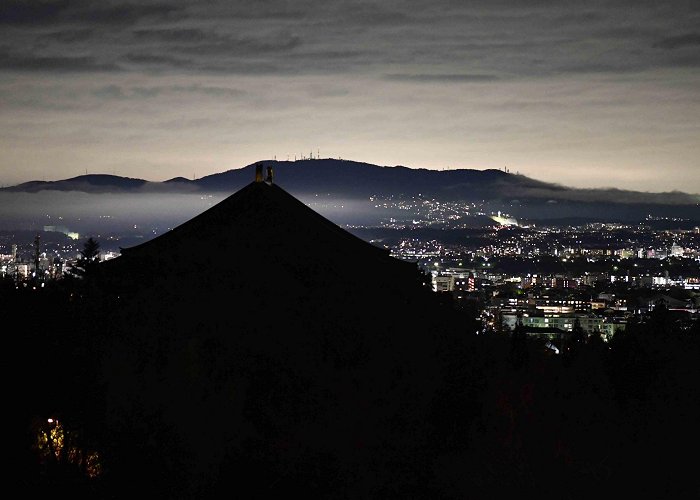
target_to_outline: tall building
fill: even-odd
[[[455,280],[454,276],[450,275],[436,275],[433,280],[434,282],[434,290],[437,292],[452,292],[455,288]]]

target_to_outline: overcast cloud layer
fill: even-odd
[[[3,1],[0,5],[0,183],[7,185],[35,179],[56,180],[84,173],[109,173],[152,180],[208,175],[268,158],[284,159],[318,154],[386,165],[437,168],[503,168],[543,180],[574,186],[700,193],[700,2],[694,1],[566,1],[528,0],[343,2],[339,1],[94,1]]]

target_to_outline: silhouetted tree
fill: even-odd
[[[72,276],[85,279],[93,276],[97,265],[99,264],[100,248],[100,244],[91,236],[84,244],[83,248],[80,252],[80,256],[77,262],[71,266],[69,271]]]
[[[40,272],[40,234],[36,234],[34,241],[34,281],[39,281],[41,277]]]
[[[674,321],[666,303],[662,299],[657,301],[656,302],[654,308],[649,315],[648,322],[648,326],[647,330],[649,334],[659,336],[670,336],[674,330]]]
[[[586,333],[582,327],[579,318],[576,318],[574,324],[572,331],[572,343],[580,345],[586,341]]]
[[[511,347],[509,355],[509,359],[514,369],[519,369],[527,363],[528,359],[528,343],[527,334],[521,320],[519,319],[511,335]]]
[[[428,290],[432,290],[432,279],[431,274],[417,267],[416,268],[416,279],[419,284],[423,287],[427,288]]]
[[[604,357],[606,356],[608,350],[608,346],[603,338],[602,332],[597,330],[588,335],[587,341],[587,346],[594,352],[599,356]]]

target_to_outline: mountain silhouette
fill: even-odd
[[[32,181],[8,187],[2,189],[11,192],[37,192],[45,190],[70,191],[77,191],[94,193],[115,192],[123,192],[141,189],[145,186],[152,184],[142,179],[138,179],[105,174],[88,174],[57,181]]]
[[[297,196],[316,193],[341,198],[365,198],[376,195],[405,197],[418,196],[447,200],[501,200],[519,204],[524,201],[628,204],[697,206],[700,196],[681,192],[653,193],[611,188],[579,189],[546,182],[499,170],[454,169],[440,170],[399,166],[380,166],[368,163],[336,159],[309,159],[294,161],[265,160],[265,164],[274,168],[276,176],[289,192]],[[240,189],[246,185],[253,174],[255,164],[210,175],[193,180],[178,176],[160,183],[111,175],[86,175],[58,181],[34,181],[4,188],[0,191],[21,192],[37,192],[43,190],[96,192],[188,192],[229,193]]]
[[[317,209],[339,224],[362,225],[376,225],[380,219],[392,216],[380,207],[386,202],[393,206],[402,202],[399,218],[420,218],[419,213],[422,201],[434,202],[470,204],[473,212],[464,221],[467,226],[481,225],[474,214],[502,211],[520,221],[541,221],[577,217],[584,223],[598,221],[628,223],[640,223],[649,215],[662,223],[661,229],[689,229],[700,222],[700,196],[680,192],[654,193],[615,189],[578,189],[545,182],[499,170],[450,169],[436,170],[398,166],[391,167],[338,159],[309,159],[296,161],[269,161],[263,162],[274,169],[277,181],[291,194]],[[109,175],[87,175],[61,181],[43,182],[36,181],[0,189],[0,193],[34,193],[43,199],[37,203],[63,215],[75,212],[74,205],[65,206],[67,193],[79,191],[84,199],[84,212],[75,216],[86,221],[89,212],[104,211],[102,196],[85,196],[110,194],[111,225],[120,220],[146,220],[148,224],[158,221],[162,226],[171,227],[185,220],[172,216],[195,198],[211,197],[219,199],[246,186],[254,175],[255,164],[191,180],[178,176],[161,183]],[[29,196],[19,198],[28,206],[18,212],[15,198],[8,196],[9,212],[17,212],[14,218],[22,220],[21,224],[37,217]],[[114,230],[93,224],[87,229],[83,227],[80,232]],[[158,207],[144,214],[140,207],[150,205]],[[355,208],[337,211],[336,206]],[[6,223],[19,224],[8,216]],[[38,216],[46,216],[42,208]],[[184,203],[177,203],[180,195]]]

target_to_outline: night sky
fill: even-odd
[[[178,176],[199,177],[267,159],[290,160],[311,154],[388,165],[434,168],[504,168],[542,180],[578,187],[616,187],[641,191],[700,191],[700,1],[526,1],[522,0],[341,2],[337,1],[67,1],[1,1],[0,8],[0,185],[33,180],[55,180],[91,172],[161,180]]]

